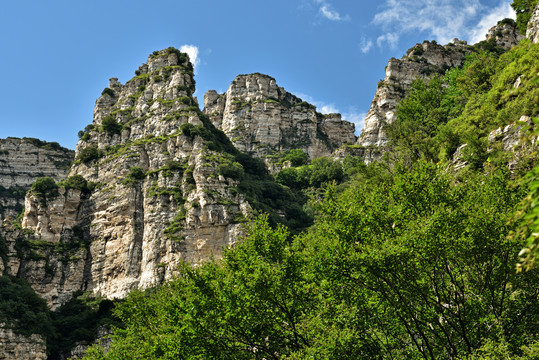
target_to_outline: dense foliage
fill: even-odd
[[[510,351],[521,352],[520,347],[537,338],[539,325],[537,297],[539,289],[536,271],[517,276],[515,268],[522,243],[505,237],[512,227],[508,222],[522,194],[509,185],[507,173],[499,172],[488,176],[476,175],[461,184],[431,163],[415,163],[413,171],[399,165],[392,180],[348,189],[340,195],[329,188],[325,199],[319,206],[320,215],[315,226],[307,233],[291,238],[284,227],[270,228],[265,217],[258,218],[249,228],[249,236],[227,253],[221,263],[209,262],[197,268],[184,265],[178,278],[152,292],[134,292],[115,311],[127,327],[116,331],[111,351],[106,354],[96,347],[88,355],[89,359],[154,358],[224,359],[281,358],[297,359],[314,358],[352,359],[365,358],[446,358],[473,353],[489,339],[493,342],[505,341]]]
[[[119,324],[111,312],[113,305],[112,301],[91,297],[86,294],[78,293],[74,294],[74,298],[55,312],[49,310],[45,301],[37,295],[25,280],[8,276],[0,276],[0,322],[5,324],[19,334],[27,336],[38,333],[46,342],[49,359],[60,359],[79,341],[91,342],[96,338],[99,327],[105,326],[109,327],[114,324]]]
[[[519,30],[524,35],[526,32],[528,22],[531,18],[533,10],[539,2],[538,0],[513,0],[512,7],[515,11],[517,16],[517,26]]]
[[[347,157],[342,164],[328,159],[314,159],[310,164],[295,162],[275,175],[276,181],[292,193],[305,195],[326,189],[323,198],[312,196],[317,216],[313,227],[293,237],[284,226],[271,226],[266,215],[256,218],[247,228],[248,237],[226,252],[222,261],[211,261],[196,268],[184,263],[177,278],[153,291],[132,293],[115,311],[126,327],[116,330],[109,353],[96,346],[87,354],[88,359],[154,358],[217,359],[261,359],[458,358],[476,359],[505,358],[525,359],[539,357],[539,271],[530,261],[526,272],[517,272],[522,247],[533,256],[537,251],[537,169],[529,174],[525,183],[517,179],[536,164],[532,144],[525,141],[512,154],[487,138],[492,130],[517,122],[523,115],[535,117],[539,110],[539,46],[525,42],[504,54],[487,44],[469,56],[465,64],[431,80],[414,82],[408,96],[398,105],[397,120],[387,129],[391,151],[384,161],[367,166],[358,159]],[[446,169],[456,155],[467,167],[454,173]],[[518,208],[522,216],[514,218]]]

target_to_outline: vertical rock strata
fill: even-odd
[[[25,260],[19,264],[6,264],[7,271],[28,279],[35,291],[47,300],[51,307],[55,308],[66,302],[75,290],[93,291],[97,295],[112,298],[123,298],[131,289],[152,287],[171,277],[182,261],[196,264],[213,256],[219,257],[223,248],[235,242],[241,232],[241,220],[250,214],[250,206],[237,190],[238,180],[221,175],[222,168],[231,164],[228,154],[213,150],[219,147],[210,141],[212,125],[201,113],[192,95],[194,88],[192,67],[187,56],[173,48],[153,53],[137,71],[136,76],[124,85],[113,78],[96,103],[93,122],[81,133],[76,152],[76,161],[69,176],[81,175],[92,184],[93,191],[60,188],[58,195],[50,199],[28,194],[23,226],[36,233],[31,235],[14,230],[5,238],[8,245],[23,240]]]
[[[526,37],[532,41],[532,43],[539,43],[539,3],[535,8],[533,12],[532,16],[528,24],[527,30],[526,33]]]
[[[426,41],[421,44],[417,44],[407,51],[406,55],[399,59],[391,58],[386,68],[385,77],[378,85],[376,93],[365,120],[365,126],[357,141],[360,146],[384,146],[387,142],[384,126],[393,122],[396,118],[395,112],[398,104],[407,94],[411,87],[412,82],[417,79],[429,80],[434,74],[444,74],[447,69],[459,66],[463,64],[465,56],[473,51],[473,46],[469,46],[466,42],[455,39],[450,43],[443,46],[433,42]],[[512,23],[502,21],[488,31],[486,41],[497,47],[508,49],[517,44],[523,37]]]
[[[277,152],[293,149],[302,149],[312,158],[328,156],[336,149],[346,143],[353,144],[356,139],[354,133],[355,129],[352,123],[342,120],[340,114],[334,114],[324,115],[317,112],[316,107],[289,93],[277,85],[275,79],[266,75],[257,73],[237,76],[225,94],[219,94],[213,90],[208,91],[204,97],[204,113],[209,116],[213,124],[224,132],[239,150],[262,158]]]
[[[72,161],[74,157],[74,151],[63,148],[56,143],[48,143],[37,139],[27,138],[22,139],[14,138],[8,138],[6,139],[0,139],[0,221],[9,216],[13,217],[17,215],[22,211],[24,204],[24,195],[38,177],[48,176],[58,180],[66,177]]]

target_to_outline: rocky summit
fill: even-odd
[[[138,69],[135,77],[124,85],[113,79],[96,102],[93,122],[81,133],[69,179],[79,179],[78,185],[61,187],[53,194],[30,192],[27,197],[22,227],[29,230],[22,231],[8,224],[4,226],[5,239],[10,250],[4,264],[6,273],[26,278],[37,293],[46,299],[51,309],[63,305],[76,290],[90,291],[97,295],[112,298],[123,298],[131,289],[152,287],[171,277],[178,265],[185,261],[195,264],[212,256],[219,257],[223,248],[233,244],[241,233],[241,223],[252,209],[237,188],[236,174],[243,169],[232,161],[231,156],[215,150],[220,145],[211,132],[212,125],[202,115],[192,94],[194,90],[193,70],[187,56],[174,49],[167,49],[150,55],[147,62]],[[22,241],[25,245],[22,262],[14,244]]]
[[[438,44],[434,41],[426,41],[409,49],[401,59],[391,58],[386,66],[385,77],[378,84],[376,93],[365,119],[365,126],[357,141],[358,146],[384,146],[387,142],[384,126],[395,121],[397,104],[406,96],[410,89],[412,82],[418,79],[426,80],[437,74],[443,74],[448,69],[462,65],[466,55],[470,53],[474,47],[461,40],[455,39],[450,43],[443,46]],[[502,49],[508,49],[517,44],[524,37],[519,34],[514,23],[506,22],[501,22],[489,30],[485,41],[475,46],[483,46],[498,47]]]
[[[308,103],[279,87],[274,78],[264,74],[238,75],[224,94],[219,94],[213,90],[208,91],[204,97],[204,113],[209,116],[213,124],[224,132],[239,150],[262,158],[276,153],[298,148],[304,150],[311,159],[323,156],[330,156],[333,151],[345,144],[353,144],[356,139],[354,134],[355,128],[353,124],[341,119],[341,114],[322,114],[316,111],[316,107]]]

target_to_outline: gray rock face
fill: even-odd
[[[539,3],[535,8],[533,12],[533,14],[529,22],[528,21],[528,25],[526,33],[526,37],[530,39],[533,43],[539,43]]]
[[[496,46],[503,48],[507,50],[518,44],[524,37],[513,24],[505,23],[500,22],[499,24],[491,28],[486,35],[486,40],[488,41],[494,39]]]
[[[435,43],[426,41],[421,44],[417,44],[407,51],[406,55],[400,59],[393,58],[389,60],[384,80],[380,81],[373,101],[365,119],[365,126],[356,143],[363,146],[384,146],[387,142],[384,126],[393,122],[396,118],[395,112],[398,103],[407,95],[413,81],[417,79],[429,79],[436,73],[444,74],[447,69],[462,65],[465,56],[473,50],[466,42],[455,39],[451,43],[442,46]],[[518,44],[522,37],[513,25],[506,23],[500,23],[490,29],[487,35],[487,41],[493,39],[494,45],[506,49]]]
[[[323,115],[317,112],[314,106],[303,101],[277,85],[275,79],[266,75],[256,73],[248,75],[239,75],[232,83],[226,93],[220,94],[213,90],[208,91],[204,97],[204,113],[209,116],[213,124],[224,132],[239,150],[262,158],[277,152],[293,149],[302,149],[312,158],[323,156],[328,156],[337,148],[347,143],[351,144],[355,142],[354,127],[352,123],[342,120],[340,114]]]
[[[417,79],[429,79],[435,74],[444,72],[449,68],[461,65],[465,56],[469,52],[469,48],[465,42],[455,39],[452,43],[442,46],[435,43],[426,41],[411,48],[403,58],[399,59],[393,58],[389,60],[384,80],[379,83],[375,96],[365,120],[365,126],[357,141],[360,146],[383,146],[388,142],[383,127],[396,119],[395,113],[397,105],[407,94],[413,81]]]
[[[224,248],[234,243],[242,231],[241,221],[251,214],[251,207],[237,190],[238,180],[220,175],[220,169],[232,162],[225,154],[210,150],[206,136],[212,125],[204,120],[192,95],[194,88],[192,67],[186,54],[167,49],[150,55],[148,62],[140,67],[135,77],[124,85],[113,79],[96,103],[93,122],[82,135],[76,150],[78,160],[71,169],[70,176],[81,175],[96,187],[90,194],[74,189],[60,189],[58,196],[46,200],[31,193],[27,195],[23,226],[36,235],[20,234],[15,227],[6,242],[13,243],[18,239],[26,244],[23,262],[5,265],[9,271],[27,279],[38,294],[47,300],[50,307],[55,308],[65,303],[76,290],[91,291],[95,294],[109,298],[123,298],[131,289],[152,287],[171,277],[183,261],[196,264],[213,256],[219,258]]]
[[[66,177],[70,166],[74,158],[74,151],[63,148],[56,143],[49,143],[34,139],[27,138],[23,139],[13,138],[0,139],[0,221],[9,216],[13,217],[20,213],[24,205],[24,195],[38,177],[48,176],[58,180]]]
[[[47,358],[45,342],[43,340],[40,336],[35,334],[28,337],[16,334],[10,329],[4,328],[4,324],[0,324],[0,359],[7,360],[46,360]]]

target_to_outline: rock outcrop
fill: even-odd
[[[15,227],[5,231],[7,244],[22,243],[23,262],[15,263],[13,250],[8,257],[12,263],[5,266],[9,273],[24,277],[38,294],[54,309],[66,302],[74,291],[83,290],[108,298],[122,298],[132,289],[152,287],[171,277],[183,261],[196,264],[213,256],[218,258],[224,248],[234,243],[242,231],[241,222],[251,213],[251,207],[237,188],[239,181],[235,174],[244,170],[223,147],[216,130],[200,111],[192,94],[194,90],[193,70],[187,55],[172,48],[153,53],[137,71],[136,76],[124,85],[114,78],[96,102],[93,123],[82,132],[76,151],[76,161],[68,175],[82,177],[88,181],[88,188],[60,188],[56,196],[27,195],[23,231]]]
[[[488,33],[486,35],[486,41],[493,41],[497,47],[504,48],[502,49],[508,50],[519,43],[524,37],[518,30],[516,27],[516,23],[512,20],[507,19],[499,22],[496,26],[489,29]]]
[[[31,138],[9,138],[5,139],[0,139],[0,222],[5,218],[9,216],[13,217],[20,213],[24,206],[24,195],[38,177],[46,176],[59,180],[66,177],[74,157],[74,151],[66,149],[53,142],[52,143],[46,142]]]
[[[533,43],[539,43],[539,5],[538,3],[533,11],[532,17],[528,23],[528,25],[526,33],[526,37],[530,39]]]
[[[10,329],[5,328],[2,323],[0,325],[0,359],[5,360],[46,360],[47,356],[45,343],[39,335],[34,334],[29,337],[26,337],[15,333]]]
[[[406,55],[400,59],[393,58],[389,60],[384,79],[379,82],[376,93],[366,117],[364,128],[356,143],[362,146],[383,146],[388,142],[384,129],[385,125],[393,122],[396,118],[395,114],[398,103],[407,95],[413,81],[417,79],[428,80],[435,74],[443,74],[447,69],[462,65],[465,56],[474,49],[465,42],[455,39],[451,43],[442,46],[434,42],[425,41],[421,44],[417,44],[407,51]],[[485,42],[489,42],[491,46],[508,49],[517,44],[522,38],[513,22],[507,21],[502,21],[489,30]]]
[[[248,75],[239,75],[232,83],[226,93],[220,94],[213,90],[208,91],[204,97],[204,113],[209,116],[213,124],[224,132],[239,150],[261,158],[280,152],[295,149],[302,149],[312,158],[328,156],[336,149],[345,144],[353,144],[356,139],[354,133],[355,129],[352,123],[342,120],[340,114],[334,114],[324,115],[317,112],[316,107],[291,94],[277,85],[275,79],[266,75],[256,73]]]
[[[388,142],[383,127],[397,119],[395,114],[397,105],[406,95],[415,79],[429,79],[435,74],[442,74],[449,68],[461,65],[466,54],[470,51],[466,42],[455,39],[452,43],[443,46],[436,43],[426,41],[409,49],[404,57],[400,59],[393,58],[389,60],[383,80],[379,82],[375,96],[365,120],[365,126],[357,141],[360,146],[383,146]]]

